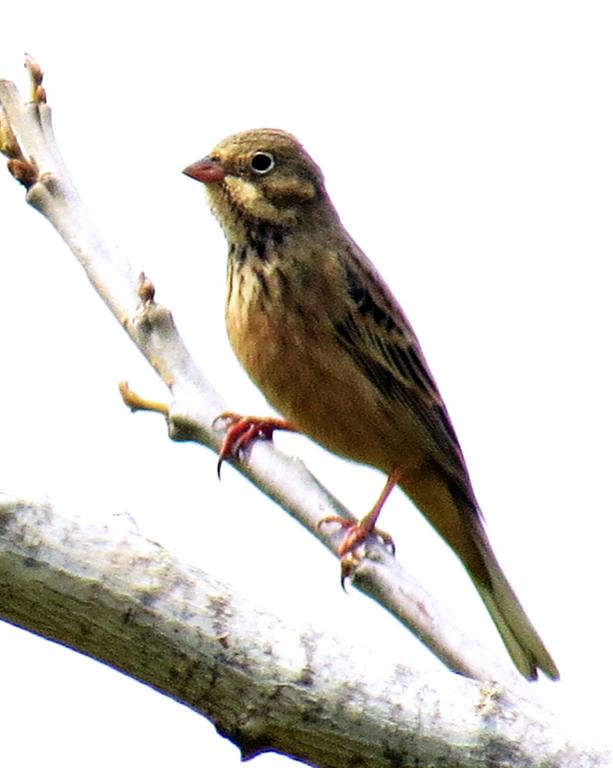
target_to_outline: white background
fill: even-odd
[[[610,3],[528,2],[226,3],[39,3],[32,0],[4,9],[0,50],[0,76],[25,84],[21,55],[30,51],[42,64],[59,143],[83,197],[107,237],[154,280],[159,300],[170,307],[190,348],[232,409],[268,414],[268,407],[233,359],[223,328],[225,242],[205,203],[201,188],[179,172],[227,134],[252,127],[279,126],[296,134],[321,166],[343,221],[392,286],[416,328],[461,439],[495,551],[561,669],[562,682],[533,684],[548,706],[572,723],[567,733],[604,733],[610,724],[611,438],[612,426],[611,276],[613,183],[612,14]],[[141,395],[163,397],[165,392],[92,290],[76,262],[43,218],[23,204],[23,189],[0,173],[1,490],[20,496],[51,500],[100,523],[121,512],[134,516],[141,532],[246,594],[263,607],[352,637],[404,662],[438,668],[436,660],[379,608],[338,588],[338,564],[320,546],[227,466],[218,484],[214,456],[198,446],[171,444],[160,417],[128,414],[115,389],[125,377]],[[2,756],[7,765],[239,765],[239,753],[200,716],[103,666],[2,623],[0,630]],[[399,492],[387,504],[381,525],[394,534],[400,559],[485,642],[505,653],[472,587],[453,557]],[[369,469],[344,463],[299,437],[281,435],[276,443],[297,455],[356,513],[365,512],[384,479]],[[282,756],[264,755],[253,762],[260,768],[289,764]]]

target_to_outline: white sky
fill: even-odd
[[[0,35],[0,76],[24,83],[22,52],[31,52],[43,66],[57,134],[76,184],[107,236],[151,277],[189,345],[230,407],[245,412],[268,413],[267,406],[234,361],[222,328],[226,246],[197,185],[179,172],[230,132],[267,125],[295,132],[325,171],[330,193],[348,229],[386,276],[414,324],[459,433],[496,553],[561,669],[561,683],[538,682],[538,694],[580,728],[603,732],[610,723],[610,583],[612,376],[610,273],[613,195],[612,6],[604,2],[312,2],[307,5],[269,2],[138,4],[30,2],[6,10]],[[0,381],[2,490],[23,497],[48,498],[99,522],[124,511],[135,517],[142,532],[272,609],[354,636],[407,663],[438,666],[434,659],[381,609],[338,588],[338,564],[301,529],[227,467],[217,483],[214,456],[200,447],[170,443],[161,418],[127,413],[115,388],[124,377],[142,394],[161,398],[165,392],[94,293],[67,250],[46,222],[23,203],[23,190],[0,173],[0,321],[4,370]],[[7,765],[194,765],[238,766],[239,753],[202,718],[110,669],[0,623],[2,753]],[[382,527],[393,533],[401,560],[478,635],[504,653],[468,578],[399,492],[383,511]],[[384,479],[369,469],[342,463],[298,436],[279,436],[278,445],[296,454],[357,514],[378,494]],[[289,764],[269,754],[256,759],[256,768]]]

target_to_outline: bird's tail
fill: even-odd
[[[537,678],[538,668],[551,679],[557,679],[559,675],[556,665],[522,607],[496,559],[489,542],[478,510],[469,493],[464,494],[454,493],[450,484],[441,481],[440,472],[420,476],[418,483],[410,474],[399,483],[403,489],[457,555],[465,566],[497,628],[500,635],[514,663],[523,676],[530,680]]]
[[[536,679],[538,669],[554,681],[560,677],[556,665],[519,601],[503,572],[492,550],[480,520],[473,520],[473,540],[479,552],[488,577],[484,579],[469,567],[468,571],[514,663],[523,676],[530,680]]]

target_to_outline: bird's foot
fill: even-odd
[[[395,552],[395,545],[392,537],[387,533],[373,526],[367,518],[361,521],[356,521],[338,516],[328,516],[319,522],[319,526],[329,523],[335,523],[345,530],[345,534],[337,550],[341,564],[341,585],[344,590],[346,579],[351,577],[355,569],[362,559],[363,554],[358,554],[357,549],[373,534],[394,556]]]
[[[395,546],[392,536],[376,527],[376,522],[383,506],[389,495],[402,476],[402,471],[394,467],[388,476],[384,488],[371,511],[360,522],[337,516],[329,516],[320,521],[319,525],[331,522],[339,524],[341,528],[345,530],[345,534],[337,550],[339,556],[341,560],[341,585],[344,590],[344,582],[352,573],[361,558],[356,551],[366,540],[370,535],[374,535],[394,556]]]
[[[228,425],[224,439],[218,455],[217,472],[219,478],[223,462],[230,458],[237,458],[240,452],[249,446],[254,439],[272,439],[272,435],[276,430],[297,431],[295,427],[285,420],[271,417],[262,417],[244,416],[227,410],[214,419],[214,424],[220,421],[225,421]]]
[[[349,555],[354,555],[355,551],[371,534],[378,538],[383,545],[390,550],[391,554],[395,554],[395,547],[393,539],[391,535],[373,526],[368,518],[368,516],[361,521],[350,520],[346,518],[338,516],[328,516],[319,522],[320,526],[327,523],[335,523],[345,530],[345,534],[337,550],[338,556],[342,559]]]

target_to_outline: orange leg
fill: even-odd
[[[380,538],[386,546],[388,546],[394,554],[395,549],[393,541],[390,535],[376,528],[376,523],[383,506],[391,492],[403,475],[401,470],[394,468],[388,477],[384,488],[371,511],[359,522],[352,521],[338,516],[331,516],[323,519],[320,524],[328,522],[336,522],[346,531],[345,535],[338,549],[338,555],[342,560],[353,554],[356,548],[365,541],[370,534],[374,534]],[[347,576],[347,568],[343,563],[343,574]]]
[[[262,417],[242,416],[233,412],[223,412],[214,421],[223,420],[229,421],[229,425],[218,456],[217,473],[219,478],[223,462],[229,458],[237,458],[240,452],[247,447],[253,440],[262,438],[270,440],[275,430],[298,431],[294,426],[284,420],[270,417]]]

